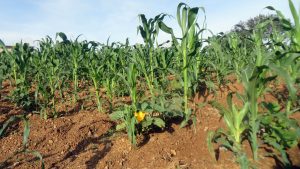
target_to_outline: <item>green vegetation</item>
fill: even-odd
[[[291,117],[299,111],[300,57],[300,12],[295,9],[293,2],[288,0],[293,18],[293,22],[285,18],[281,12],[271,7],[266,8],[276,12],[276,15],[258,17],[248,24],[237,27],[233,31],[226,33],[221,33],[204,38],[203,33],[207,30],[205,22],[206,18],[204,9],[199,7],[190,7],[186,4],[180,3],[177,9],[177,20],[182,35],[178,38],[174,33],[173,29],[165,24],[164,20],[168,15],[162,13],[148,20],[144,14],[138,15],[141,23],[138,27],[138,32],[144,40],[144,44],[129,45],[128,39],[125,43],[116,42],[103,44],[92,41],[79,41],[80,36],[74,40],[70,39],[62,32],[57,33],[55,39],[47,37],[39,41],[39,46],[33,47],[26,43],[17,43],[10,52],[6,49],[4,44],[0,39],[0,48],[4,50],[0,54],[0,83],[8,81],[13,89],[8,97],[12,102],[29,112],[38,112],[43,119],[60,117],[60,104],[67,104],[80,105],[84,101],[92,102],[99,113],[106,113],[119,124],[115,127],[117,131],[126,131],[129,139],[133,145],[137,145],[136,136],[140,134],[146,134],[156,129],[163,129],[169,121],[175,118],[181,119],[181,127],[185,127],[195,121],[195,113],[192,98],[204,88],[211,92],[215,92],[219,86],[228,84],[226,78],[232,74],[236,75],[237,81],[243,85],[244,91],[228,94],[227,107],[214,101],[209,103],[220,111],[227,127],[214,131],[210,131],[207,138],[209,148],[214,155],[213,143],[219,143],[220,147],[225,147],[233,152],[241,168],[248,168],[254,165],[259,158],[258,151],[263,143],[273,147],[274,151],[270,156],[278,156],[286,168],[292,165],[286,154],[286,150],[297,145],[300,138],[300,130],[298,122]],[[288,94],[283,99],[271,102],[267,102],[264,98],[267,93],[278,92],[269,86],[282,84],[287,88]],[[24,138],[24,147],[21,152],[34,154],[42,160],[41,155],[37,152],[27,150],[27,142],[29,134],[29,121],[25,114],[14,118],[22,119],[25,123]],[[161,30],[171,36],[170,44],[158,44],[157,39]],[[250,160],[251,156],[245,152],[243,144],[246,140],[251,144],[254,164]],[[0,131],[0,137],[4,136],[7,126],[15,119],[8,119]],[[203,11],[204,15],[201,27],[198,23],[199,11]],[[80,97],[80,93],[88,90],[88,97]],[[234,96],[241,104],[233,102]]]

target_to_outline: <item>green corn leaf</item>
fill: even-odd
[[[29,121],[26,117],[22,117],[24,123],[24,127],[23,140],[23,146],[26,147],[27,147],[29,135],[30,133],[30,126]]]
[[[280,146],[278,143],[271,141],[267,143],[269,144],[279,151],[281,154],[282,159],[285,167],[291,167],[291,162],[290,162],[286,152],[283,148],[282,150],[281,144]]]
[[[194,23],[189,29],[188,36],[188,49],[191,50],[193,49],[193,47],[198,43],[196,42],[195,42],[197,37],[196,36],[195,32],[196,28]],[[195,56],[195,55],[197,51],[197,50],[198,49],[194,48],[193,52],[191,52],[192,54],[190,55],[194,56]]]
[[[173,29],[167,26],[166,26],[164,22],[159,22],[158,24],[160,29],[165,32],[169,34],[174,35],[173,30]]]
[[[56,34],[56,37],[60,37],[63,41],[63,42],[67,42],[68,40],[67,36],[62,32],[60,32]]]
[[[271,23],[271,21],[269,20],[265,20],[267,21],[262,22],[258,24],[257,24],[255,28],[259,30],[262,30],[263,29]]]
[[[226,111],[228,112],[224,113],[224,120],[227,126],[232,133],[234,133],[235,129],[235,121],[234,119],[238,117],[233,117],[233,115],[231,111]]]
[[[13,122],[19,118],[18,116],[13,116],[9,118],[3,125],[0,131],[0,137],[3,135],[7,128],[10,123]]]
[[[215,133],[214,131],[209,131],[206,138],[207,145],[209,152],[214,159],[216,159],[215,153],[212,143],[214,139]]]
[[[275,11],[276,9],[272,6],[266,6],[268,7],[264,7],[266,8],[270,10],[271,10]]]
[[[75,43],[79,43],[78,40],[79,42],[79,38],[83,35],[81,34],[77,36],[75,40]],[[66,35],[65,36],[66,38]]]
[[[179,4],[177,8],[177,20],[180,27],[182,28],[182,21],[181,14],[180,11],[181,13],[181,8],[182,6],[186,6],[186,4],[184,3],[179,3]]]
[[[149,27],[148,29],[149,26],[147,22],[147,19],[145,15],[144,14],[140,14],[139,17],[141,20],[143,25],[143,29],[144,28],[146,33],[149,32]]]
[[[144,30],[142,26],[139,26],[138,28],[138,32],[140,32],[142,36],[142,37],[146,43],[146,40],[147,36],[145,31]]]
[[[243,154],[239,153],[237,155],[237,161],[240,165],[241,169],[249,169],[249,161],[246,155],[246,153],[241,153]]]
[[[246,116],[247,112],[248,114],[249,103],[247,103],[249,102],[245,103],[243,107],[239,112],[239,114],[237,123],[241,125],[243,124],[243,120]]]
[[[278,66],[274,64],[270,64],[269,67],[281,77],[284,79],[288,89],[289,89],[290,95],[293,100],[297,99],[296,98],[297,89],[294,86],[294,82],[289,75],[283,68]]]
[[[233,94],[231,91],[227,96],[227,104],[229,108],[229,111],[233,111],[233,107],[232,100]]]
[[[290,29],[292,25],[290,23],[286,18],[285,20],[285,18],[281,11],[277,10],[273,7],[271,6],[267,6],[266,8],[270,10],[272,10],[276,12],[281,22],[285,22],[286,23],[281,23],[284,25],[289,27]],[[285,24],[288,23],[287,25]],[[288,26],[289,24],[290,26]]]
[[[187,24],[186,24],[188,19],[187,17],[187,13],[189,9],[189,8],[187,5],[182,8],[182,12],[180,13],[182,13],[181,17],[182,21],[181,19],[181,25],[182,27],[181,28],[185,38],[186,35],[187,37],[187,30],[188,32],[187,28]]]
[[[5,46],[4,42],[0,39],[0,47],[5,47]]]
[[[161,30],[171,35],[173,43],[174,43],[177,48],[178,48],[178,44],[179,44],[173,32],[173,29],[167,26],[167,24],[166,26],[164,22],[158,22],[158,25]]]
[[[263,107],[265,108],[270,112],[275,113],[273,112],[277,113],[280,112],[281,107],[280,106],[278,103],[272,103],[262,102]]]
[[[199,8],[197,7],[195,7],[188,10],[188,24],[187,29],[191,29],[190,28],[195,26],[192,25],[195,25],[196,19],[198,14]]]
[[[229,113],[230,111],[224,107],[224,106],[219,103],[215,101],[212,101],[208,103],[210,104],[214,107],[219,110],[221,116],[224,116],[225,113]]]
[[[136,145],[136,138],[135,129],[135,125],[137,122],[136,118],[134,117],[132,117],[131,120],[130,125],[131,135],[131,139],[130,139],[133,145]]]
[[[300,28],[300,19],[296,9],[292,1],[290,0],[289,1],[289,6],[293,17],[296,28],[298,31]]]
[[[228,140],[222,137],[223,138],[219,138],[218,141],[220,143],[221,143],[220,147],[226,147],[224,148],[228,148],[226,149],[236,152],[234,151],[235,149]],[[229,138],[231,137],[229,136],[228,136]],[[231,140],[233,140],[232,138]]]

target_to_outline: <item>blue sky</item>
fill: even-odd
[[[10,45],[22,41],[31,43],[48,35],[55,38],[56,32],[65,32],[69,38],[75,39],[78,35],[83,34],[82,39],[93,40],[101,42],[105,42],[109,36],[112,41],[119,41],[124,42],[128,36],[131,44],[142,41],[136,30],[139,23],[138,14],[143,13],[148,17],[153,17],[160,13],[167,13],[175,16],[177,6],[179,2],[184,2],[192,6],[201,6],[205,8],[207,20],[207,27],[215,33],[222,31],[226,32],[232,28],[232,26],[242,20],[246,20],[261,13],[273,13],[263,8],[270,5],[282,11],[286,16],[290,17],[289,9],[287,0],[190,0],[186,1],[172,0],[0,0],[0,37],[6,44]],[[166,18],[166,23],[178,31],[178,26],[175,18]],[[164,40],[170,38],[165,34],[159,34],[160,40]],[[204,14],[200,14],[197,22],[202,23]]]

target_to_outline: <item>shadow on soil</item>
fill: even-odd
[[[14,162],[10,161],[13,159],[9,159],[5,161],[0,163],[0,169],[13,168],[19,167],[20,166],[25,163],[29,163],[31,164],[35,162],[39,162],[40,167],[41,165],[41,163],[39,158],[37,157],[35,157],[28,160],[24,159],[20,158],[22,159],[17,158],[17,160],[13,160],[13,161],[17,161],[18,162]],[[48,155],[43,155],[44,160],[46,158],[47,158],[51,157],[57,154],[50,154]],[[23,154],[25,153],[21,153],[19,154]],[[14,158],[16,157],[11,157]]]
[[[274,155],[272,156],[268,156],[273,159],[274,159],[276,166],[273,166],[273,169],[300,169],[300,163],[298,164],[285,165],[282,161],[283,160],[280,160],[278,156]],[[264,150],[269,153],[272,154],[274,153],[272,149],[264,147]],[[290,157],[289,156],[288,154],[287,156],[288,160],[291,161]],[[298,150],[300,150],[300,144],[298,144]]]
[[[66,117],[71,116],[79,112],[80,111],[83,104],[83,101],[82,100],[78,100],[75,106],[71,109],[67,111],[62,111],[58,113],[59,115],[59,117]]]
[[[100,160],[105,157],[108,152],[110,152],[112,146],[112,142],[109,138],[113,135],[115,131],[111,129],[105,133],[98,137],[89,137],[84,139],[80,141],[74,149],[74,150],[68,152],[64,157],[64,158],[56,163],[52,164],[50,168],[57,168],[57,164],[69,159],[72,161],[76,160],[77,156],[89,150],[93,150],[93,156],[88,160],[85,163],[87,169],[95,169]],[[97,148],[97,147],[102,144],[103,146],[102,150]]]
[[[172,118],[168,119],[165,121],[166,125],[165,128],[162,129],[158,127],[154,126],[153,126],[151,130],[146,133],[141,133],[138,135],[142,136],[140,140],[138,140],[138,142],[137,146],[140,147],[141,147],[147,144],[149,141],[152,135],[156,133],[162,133],[167,132],[172,134],[175,130],[172,126],[174,125],[172,124],[179,125],[180,125],[184,119],[185,118],[179,117],[175,117],[177,118]],[[192,128],[193,124],[192,120],[189,120],[186,125],[185,128],[190,129]]]

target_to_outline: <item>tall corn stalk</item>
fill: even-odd
[[[184,87],[184,94],[183,98],[184,102],[184,120],[181,125],[182,127],[185,126],[190,118],[191,112],[188,107],[188,95],[190,84],[188,74],[190,57],[193,57],[200,46],[198,42],[199,42],[199,34],[203,31],[199,29],[199,25],[197,23],[197,16],[200,8],[204,13],[204,8],[196,7],[192,8],[188,6],[188,5],[184,3],[180,3],[177,8],[177,20],[181,30],[181,36],[182,34],[180,44],[174,34],[173,29],[165,25],[165,23],[161,22],[158,24],[161,30],[171,35],[174,46],[175,45],[182,60],[182,73],[184,84],[183,89]]]

